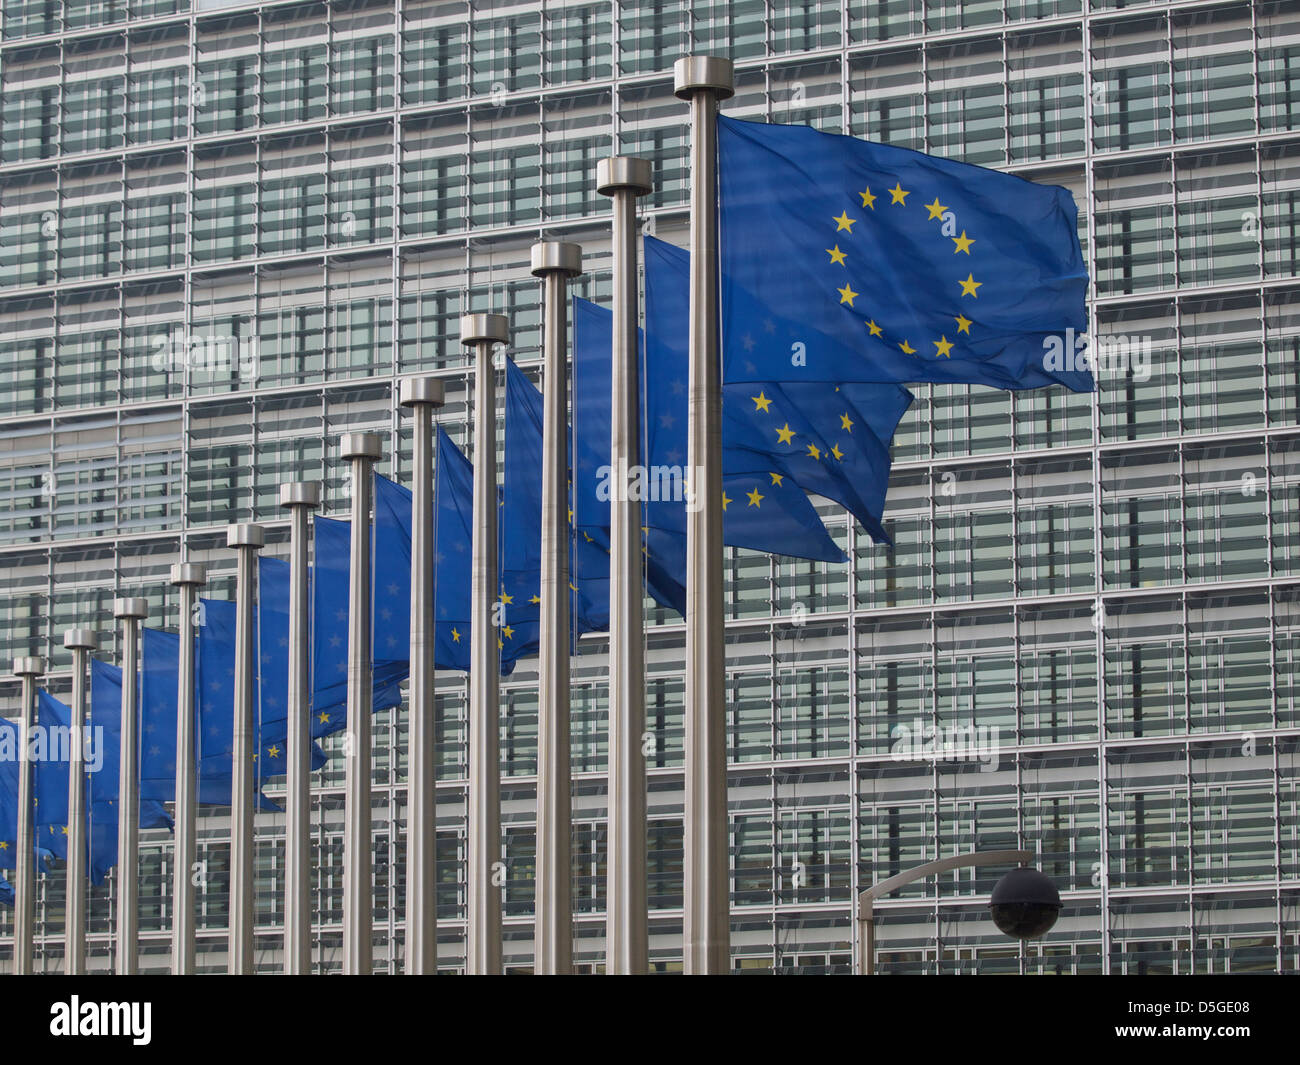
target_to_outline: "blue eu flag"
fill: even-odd
[[[896,427],[914,397],[900,385],[871,383],[839,384],[815,382],[740,384],[723,387],[724,472],[747,467],[757,454],[766,457],[771,479],[788,477],[802,489],[843,504],[878,542],[890,542],[881,522],[891,465],[890,447]],[[653,365],[683,365],[688,359],[689,313],[689,253],[652,237],[645,237],[645,273],[647,340]],[[676,435],[651,421],[648,427],[653,454],[660,438],[676,439]],[[672,428],[680,433],[680,423],[673,419]]]
[[[468,671],[470,667],[471,567],[473,515],[473,466],[442,428],[437,428],[435,467],[435,662],[439,667]]]
[[[120,778],[122,673],[120,668],[92,658],[90,668],[90,726],[98,748],[95,765],[88,767],[87,805],[89,813],[89,872],[92,883],[101,883],[118,858],[118,834]],[[162,804],[152,799],[142,798],[139,803],[139,824],[142,829],[163,827],[170,828],[172,823]]]
[[[259,554],[258,563],[257,625],[259,661],[258,696],[258,710],[260,727],[264,738],[282,740],[287,737],[290,565],[287,560]]]
[[[19,730],[15,723],[6,718],[0,718],[0,751],[13,752],[13,756],[0,756],[0,868],[14,868],[18,813],[18,776]]]
[[[409,675],[410,635],[411,558],[410,547],[411,497],[409,490],[375,473],[375,516],[373,527],[372,641],[376,675],[386,682],[398,682]],[[389,551],[394,516],[404,523],[405,546],[403,550]]]
[[[688,317],[673,314],[666,320],[652,317],[651,304],[647,298],[646,356],[641,360],[645,408],[642,458],[646,527],[675,535],[655,541],[660,560],[670,561],[669,572],[684,575],[687,470],[688,381]],[[723,473],[724,541],[725,545],[841,563],[846,557],[829,536],[810,501],[788,476],[786,469],[763,454],[731,447],[724,436],[722,457]],[[596,309],[612,324],[612,311]],[[608,365],[610,347],[604,347],[604,359]],[[596,499],[609,495],[596,489]],[[647,278],[651,263],[647,252]]]
[[[233,601],[200,599],[203,623],[200,627],[198,644],[199,770],[199,799],[204,803],[226,804],[230,801],[233,745],[234,669],[236,642],[236,605]],[[287,721],[283,716],[268,727],[262,725],[258,712],[260,688],[255,676],[254,695],[253,747],[260,809],[278,809],[275,804],[260,795],[260,787],[269,778],[287,772],[286,749]],[[322,750],[313,746],[312,769],[322,768],[326,760]],[[255,633],[254,644],[259,645],[259,634]]]
[[[89,757],[86,762],[86,837],[89,879],[100,884],[117,860],[117,804],[119,773],[120,702],[121,688],[120,670],[91,659],[91,697]],[[68,834],[69,733],[73,715],[69,706],[43,691],[38,693],[38,721],[45,738],[44,746],[34,751],[37,760],[35,776],[36,801],[35,808],[38,845],[57,858],[66,859]],[[140,812],[142,827],[165,827],[171,824],[161,804],[142,798]]]
[[[434,530],[435,665],[440,668],[468,670],[469,564],[468,535],[472,520],[472,470],[453,443],[439,439],[435,487]],[[410,631],[410,590],[412,559],[412,491],[386,478],[376,477],[375,545],[377,630],[396,635],[400,648],[385,638],[388,654],[400,654],[403,665],[409,661]],[[382,599],[380,589],[388,593]]]
[[[599,491],[603,480],[607,482],[611,457],[612,312],[577,296],[573,301],[573,365],[574,369],[572,446],[574,523],[577,538],[587,550],[575,554],[573,570],[579,589],[590,589],[594,602],[606,604],[606,627],[608,598],[610,517],[608,495]],[[649,595],[659,604],[685,614],[686,547],[684,533],[670,532],[647,525],[645,530],[646,588]]]
[[[17,724],[6,718],[0,718],[0,748],[5,754],[0,760],[0,869],[12,869],[16,867],[16,847],[19,804],[18,799],[19,769],[18,757],[20,736]],[[50,852],[38,846],[34,849],[38,860],[43,862]]]
[[[147,628],[142,631],[140,699],[140,760],[141,798],[162,802],[174,800],[176,767],[176,735],[180,636],[174,633]],[[196,786],[197,801],[204,804],[229,805],[231,790],[231,761],[227,744],[224,757],[214,753],[206,762],[201,761]],[[195,731],[196,747],[201,759],[203,751],[203,704],[200,679],[202,635],[195,639]],[[231,669],[233,673],[233,616],[221,617],[228,641]],[[223,730],[219,721],[213,722],[210,706],[207,720],[220,739]],[[206,599],[199,603],[200,619],[207,616]],[[210,636],[208,652],[211,658],[214,650]],[[228,735],[231,727],[228,723],[223,731]],[[233,713],[233,701],[226,712]]]
[[[180,635],[147,627],[142,630],[141,648],[140,723],[141,744],[140,757],[141,797],[160,801],[174,800],[176,765],[176,735]]]
[[[1085,294],[1088,280],[1078,238],[1077,211],[1069,191],[975,166],[797,126],[718,119],[721,300],[725,382],[857,381],[967,383],[1014,390],[1061,384],[1075,391],[1092,391],[1093,377],[1077,353],[1086,329]]]
[[[513,361],[506,359],[504,468],[499,523],[500,590],[498,607],[502,622],[497,633],[503,674],[511,671],[519,658],[537,653],[540,642],[540,538],[541,509],[541,397]],[[531,404],[529,391],[537,400]]]
[[[41,689],[37,696],[37,722],[46,741],[44,747],[33,751],[36,762],[34,775],[36,832],[38,844],[60,860],[67,856],[68,787],[69,775],[67,733],[71,723],[71,708]]]
[[[502,606],[511,634],[503,634],[503,663],[536,651],[539,641],[542,496],[543,396],[512,361],[506,360],[506,397],[504,497],[502,512]],[[608,552],[593,537],[577,535],[570,523],[570,582],[569,593],[573,636],[608,628]]]
[[[343,730],[346,724],[347,668],[351,522],[316,516],[313,523],[315,558],[312,585],[312,695],[311,699],[313,736],[319,737]],[[372,711],[401,706],[400,681],[409,672],[409,664],[404,660],[375,662],[372,655],[373,680]],[[377,643],[376,629],[372,627],[372,652]]]

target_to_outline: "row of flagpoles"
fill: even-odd
[[[675,64],[675,92],[690,102],[692,137],[688,468],[694,472],[687,528],[685,867],[685,970],[697,973],[725,972],[729,966],[728,862],[723,687],[721,388],[718,341],[715,120],[718,102],[733,93],[729,60],[691,56]],[[628,483],[639,460],[637,197],[652,191],[649,161],[615,156],[598,163],[597,189],[613,201],[613,303],[611,469],[610,548],[607,973],[639,973],[648,970],[642,505]],[[543,287],[544,379],[540,611],[535,972],[572,972],[569,619],[569,525],[567,281],[581,272],[581,249],[572,243],[539,242],[530,262]],[[472,350],[475,376],[470,654],[467,973],[501,972],[499,707],[496,404],[493,354],[508,338],[508,321],[497,314],[470,314],[461,319],[461,342]],[[444,401],[442,381],[420,377],[401,381],[399,401],[413,416],[406,972],[422,975],[436,970],[434,668],[434,412]],[[371,796],[372,623],[371,518],[374,463],[383,456],[380,436],[345,434],[340,454],[350,464],[351,531],[346,678],[343,969],[351,975],[372,971]],[[284,969],[293,975],[311,972],[310,778],[312,750],[308,648],[309,513],[321,504],[319,484],[282,484],[279,501],[290,517]],[[227,547],[237,553],[236,579],[228,971],[251,974],[254,964],[255,674],[255,573],[265,534],[258,524],[235,524],[227,529]],[[180,596],[173,884],[172,971],[195,972],[195,867],[198,769],[195,702],[195,597],[207,581],[204,565],[181,560],[169,575]],[[122,666],[116,972],[138,971],[139,677],[144,598],[120,598],[113,605],[122,626]],[[86,788],[82,739],[88,707],[86,676],[97,633],[79,627],[64,634],[73,659],[67,831],[65,973],[85,972]],[[13,662],[21,687],[15,911],[15,972],[32,971],[36,848],[32,763],[27,754],[43,660],[26,655]]]
[[[0,759],[4,824],[16,823],[18,971],[30,970],[35,827],[68,833],[67,971],[85,967],[85,878],[106,875],[109,833],[120,857],[118,972],[134,972],[139,830],[168,823],[162,801],[174,800],[173,971],[195,970],[195,810],[198,801],[231,803],[230,971],[253,969],[253,815],[266,765],[288,747],[285,969],[310,969],[309,772],[324,762],[313,737],[345,727],[344,970],[371,971],[371,710],[401,705],[396,682],[410,676],[407,972],[436,968],[434,665],[466,670],[469,676],[467,969],[472,974],[502,970],[498,672],[535,647],[540,653],[536,971],[572,971],[569,630],[609,632],[607,971],[644,972],[648,965],[643,601],[646,592],[685,615],[684,970],[723,973],[729,965],[722,545],[845,562],[804,492],[842,503],[878,543],[889,476],[889,444],[913,397],[904,382],[1095,390],[1077,210],[1070,193],[991,170],[806,128],[718,117],[718,102],[733,93],[728,60],[691,56],[675,65],[675,92],[690,103],[690,253],[646,237],[646,351],[639,364],[636,203],[652,186],[645,160],[613,156],[597,166],[597,185],[613,202],[613,314],[574,299],[573,467],[585,480],[569,483],[567,280],[581,272],[581,249],[543,241],[532,248],[532,270],[543,285],[545,394],[541,397],[507,358],[505,497],[498,497],[494,349],[509,337],[506,318],[481,313],[461,319],[461,342],[473,351],[475,471],[440,429],[435,471],[433,411],[444,401],[432,377],[403,380],[398,399],[415,418],[413,492],[374,474],[383,449],[377,435],[348,433],[340,451],[350,467],[351,523],[316,516],[309,578],[308,513],[321,504],[318,484],[289,484],[280,493],[291,520],[291,562],[259,557],[264,533],[248,523],[228,528],[227,546],[237,554],[237,602],[195,599],[207,579],[187,558],[171,569],[180,594],[180,636],[145,629],[146,602],[121,598],[124,670],[90,659],[90,715],[95,730],[106,721],[121,744],[116,780],[92,773],[88,801],[80,732],[87,725],[87,660],[98,639],[82,627],[64,637],[73,654],[73,708],[34,688],[44,664],[32,656],[15,661],[22,682],[20,769]],[[35,698],[42,718],[74,733],[64,791],[62,757],[34,771],[41,815],[33,821],[33,768],[26,756]],[[645,474],[680,473],[684,451],[690,478],[686,499],[643,494]],[[174,714],[176,758],[136,745]],[[526,638],[504,621],[512,595],[524,595]],[[257,658],[254,645],[274,629],[286,653]],[[471,545],[469,567],[434,545],[445,523],[450,552]],[[719,329],[728,329],[724,388]],[[12,741],[12,723],[0,721],[0,747]],[[196,661],[196,609],[205,614]]]

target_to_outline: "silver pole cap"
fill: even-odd
[[[206,584],[206,566],[196,563],[176,563],[171,566],[169,579],[171,584],[179,586],[202,586]]]
[[[18,677],[38,677],[44,674],[45,670],[43,657],[38,656],[18,656],[13,661],[13,674]]]
[[[598,160],[596,170],[597,191],[603,195],[613,195],[620,190],[629,190],[635,195],[643,195],[651,192],[653,187],[650,160],[627,156],[615,156]]]
[[[680,98],[687,99],[697,92],[706,91],[714,93],[720,101],[734,96],[734,67],[732,61],[726,58],[709,56],[688,56],[677,60],[674,65],[674,92]]]
[[[379,434],[359,432],[344,434],[341,441],[341,457],[345,459],[362,459],[377,460],[382,457],[382,440]]]
[[[65,631],[63,643],[66,648],[77,650],[88,650],[93,651],[98,649],[99,643],[97,633],[93,630],[82,628],[74,628]]]
[[[399,405],[406,407],[426,406],[439,407],[445,405],[445,384],[442,379],[433,377],[402,378],[399,384]]]
[[[281,507],[305,506],[315,508],[320,506],[321,498],[321,485],[317,482],[290,482],[279,485],[279,503]]]
[[[250,523],[237,523],[227,527],[226,543],[228,548],[241,548],[245,547],[259,549],[265,545],[265,535],[262,526]]]
[[[482,341],[507,343],[509,338],[508,322],[505,315],[481,313],[463,315],[460,320],[460,343],[467,345]]]
[[[114,599],[113,614],[115,618],[124,619],[144,619],[148,613],[148,600],[142,597],[123,597]]]
[[[530,253],[531,271],[535,276],[543,276],[549,273],[560,273],[570,277],[581,274],[582,249],[578,244],[558,241],[541,241],[532,245]]]

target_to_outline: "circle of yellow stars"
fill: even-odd
[[[825,460],[829,464],[842,463],[847,454],[841,447],[838,438],[830,448],[819,447],[814,441],[805,445],[794,440],[799,434],[786,419],[780,427],[773,427],[777,443],[790,447],[792,452],[817,461]],[[755,406],[755,412],[773,414],[771,407],[773,400],[766,396],[765,389],[761,389],[758,395],[749,397]],[[839,415],[839,425],[835,432],[841,431],[851,436],[856,422],[845,412]],[[771,486],[783,486],[783,475],[771,471]],[[758,505],[752,498],[751,505]],[[837,385],[835,391],[840,392]]]
[[[969,335],[973,321],[960,312],[953,316],[955,331],[952,341],[944,333],[936,340],[928,341],[935,348],[934,357],[952,358],[951,352],[961,334]],[[978,299],[978,289],[985,283],[976,279],[968,268],[967,278],[954,281],[960,286],[960,298]],[[970,256],[975,241],[963,229],[959,236],[947,238],[955,244],[953,254]],[[848,280],[837,290],[840,304],[858,312],[855,302],[862,294],[852,289]],[[847,208],[831,219],[836,225],[835,233],[853,233],[853,226],[861,220],[850,216]],[[888,206],[907,207],[907,197],[915,191],[902,188],[900,181],[893,188],[885,190],[890,197]],[[882,194],[874,193],[869,185],[857,194],[861,201],[861,209],[873,212]],[[832,247],[825,249],[831,264],[848,268],[847,254],[836,240]],[[928,212],[927,221],[937,220],[941,222],[948,209],[936,196],[931,203],[922,205]],[[864,318],[870,336],[889,344],[883,330],[873,318]],[[918,350],[907,336],[894,341],[903,354],[916,355]]]

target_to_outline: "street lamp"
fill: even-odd
[[[1054,926],[1062,907],[1059,893],[1051,879],[1037,869],[1021,866],[1008,872],[993,889],[989,905],[992,918],[999,929],[1010,937],[1026,940],[1040,937]]]
[[[1025,850],[1000,850],[967,853],[921,865],[880,882],[860,893],[858,910],[859,936],[858,975],[874,975],[875,948],[874,901],[912,882],[957,868],[1011,864],[1018,866],[1001,879],[993,891],[989,905],[994,922],[1001,931],[1016,938],[1029,939],[1043,935],[1055,924],[1062,906],[1059,893],[1049,878],[1038,870],[1026,867],[1034,857],[1033,852]]]

